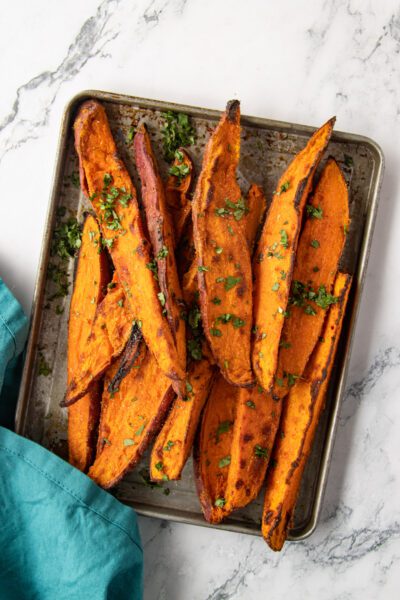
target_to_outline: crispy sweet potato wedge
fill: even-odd
[[[236,385],[244,386],[252,384],[253,378],[250,361],[250,344],[252,313],[252,278],[250,254],[246,241],[241,220],[248,210],[236,180],[236,169],[239,161],[240,145],[240,109],[238,101],[230,101],[206,148],[202,168],[197,185],[192,206],[194,237],[198,263],[198,282],[203,325],[205,334],[216,362],[227,380]]]
[[[145,236],[136,196],[136,191],[126,168],[118,156],[104,108],[97,101],[89,100],[81,106],[74,124],[76,149],[79,157],[81,185],[84,192],[90,197],[92,205],[100,221],[105,244],[109,246],[112,259],[120,281],[135,318],[142,323],[142,332],[148,347],[155,357],[162,372],[174,380],[184,379],[184,366],[179,358],[171,329],[163,314],[163,308],[159,300],[160,288],[149,267],[153,263],[149,243]]]
[[[133,368],[121,382],[119,390],[111,397],[107,389],[107,381],[103,398],[104,407],[102,411],[99,433],[100,441],[103,445],[88,473],[93,480],[104,488],[109,488],[113,486],[124,476],[126,472],[134,467],[160,427],[172,401],[174,394],[170,380],[161,372],[153,355],[148,351],[137,370]]]
[[[107,258],[103,252],[99,254],[98,248],[93,242],[100,240],[100,230],[97,222],[93,216],[89,215],[85,219],[82,232],[81,245],[75,278],[75,284],[70,306],[68,330],[68,354],[67,379],[69,384],[79,370],[81,358],[85,351],[86,346],[95,318],[97,308],[103,297],[105,288],[109,280],[110,274]],[[99,385],[95,385],[87,394],[82,397],[80,402],[68,410],[68,430],[69,462],[81,470],[86,471],[92,460],[95,447],[95,440],[100,410],[101,389]]]
[[[165,475],[171,480],[180,479],[183,468],[190,453],[201,412],[210,390],[215,373],[215,368],[209,360],[203,355],[203,359],[190,362],[187,378],[187,393],[185,398],[176,397],[171,410],[157,438],[152,450],[150,468],[150,474],[153,481],[161,480]]]
[[[329,141],[334,123],[332,118],[312,136],[305,147],[293,160],[280,179],[266,218],[255,256],[253,269],[254,273],[254,323],[256,332],[253,340],[252,357],[253,368],[259,383],[267,392],[271,389],[277,366],[279,343],[288,301],[295,256],[305,202],[309,192],[315,170]]]
[[[226,504],[224,508],[225,516],[234,510],[244,507],[254,500],[258,495],[264,481],[281,415],[281,401],[274,400],[271,393],[265,393],[259,385],[249,389],[241,389],[238,398],[230,454],[231,458],[225,492]]]
[[[194,447],[194,459],[195,479],[200,502],[205,519],[211,523],[219,523],[225,516],[224,507],[226,503],[225,493],[228,477],[233,434],[233,427],[236,411],[236,406],[241,389],[228,383],[220,373],[216,378],[206,405],[204,409],[201,425]]]
[[[293,275],[291,296],[289,300],[290,318],[286,319],[283,327],[278,360],[278,367],[273,392],[276,397],[284,397],[295,380],[302,375],[308,360],[317,342],[323,326],[326,308],[336,299],[332,294],[332,289],[345,242],[349,221],[348,191],[347,186],[339,167],[334,159],[329,159],[324,169],[313,196],[307,207],[308,217],[300,236]]]
[[[132,317],[125,299],[125,294],[119,282],[117,274],[115,272],[112,283],[108,285],[107,294],[97,308],[90,333],[83,345],[79,358],[79,362],[70,378],[65,399],[62,405],[69,406],[81,398],[100,377],[104,374],[115,358],[119,356],[124,349],[132,331]],[[92,297],[88,296],[88,302],[92,303]],[[141,336],[136,335],[138,344]]]
[[[351,276],[339,273],[336,278],[333,291],[339,299],[338,303],[330,305],[323,328],[323,342],[318,343],[307,365],[303,379],[297,381],[285,401],[280,426],[280,430],[274,450],[274,467],[269,470],[267,477],[267,483],[262,522],[262,533],[269,546],[274,550],[280,550],[284,544],[293,514],[305,465],[311,450],[314,437],[324,405],[326,392],[339,338],[351,281]]]
[[[159,174],[157,164],[146,127],[143,123],[137,130],[134,140],[134,144],[136,163],[142,186],[141,190],[149,234],[157,266],[157,273],[160,289],[159,300],[166,314],[176,345],[180,372],[186,370],[186,350],[185,323],[181,316],[183,305],[182,294],[175,259],[175,240],[172,222],[167,206],[164,187],[163,183]]]
[[[176,240],[180,240],[190,220],[191,214],[191,203],[188,195],[193,176],[193,163],[187,152],[182,147],[175,153],[175,157],[165,188],[165,192],[167,207],[172,219],[174,230]]]

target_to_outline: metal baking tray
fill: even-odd
[[[104,103],[120,154],[136,184],[138,178],[126,139],[130,127],[142,119],[148,124],[162,173],[166,175],[167,165],[162,158],[160,130],[163,112],[169,110],[190,114],[197,133],[197,143],[189,149],[198,174],[205,145],[221,113],[217,111],[98,91],[86,91],[74,97],[65,110],[62,122],[52,190],[33,305],[31,327],[16,416],[16,431],[66,458],[67,454],[66,432],[67,410],[58,407],[66,389],[66,339],[70,296],[49,302],[55,284],[47,277],[51,242],[60,207],[67,207],[67,215],[81,218],[87,202],[73,181],[78,165],[73,145],[72,124],[79,105],[88,98],[94,98]],[[352,341],[367,264],[383,172],[383,155],[378,145],[368,138],[335,131],[326,154],[334,156],[344,171],[350,190],[351,225],[343,258],[343,267],[354,275],[352,291],[323,416],[319,425],[312,452],[305,471],[295,512],[294,525],[290,532],[289,540],[303,540],[315,530],[321,509],[341,400],[344,391]],[[305,126],[242,115],[242,147],[239,171],[239,182],[244,192],[251,182],[260,183],[269,199],[280,175],[293,157],[305,144],[313,129]],[[140,465],[112,491],[121,501],[134,507],[139,514],[207,526],[202,516],[194,485],[191,460],[186,465],[181,482],[166,482],[163,488],[148,486],[142,476],[146,461],[146,455]],[[252,534],[260,534],[263,493],[258,499],[246,508],[235,513],[223,524],[211,527]],[[47,375],[39,374],[39,367],[44,358],[52,371]],[[67,269],[72,282],[74,263],[72,259]]]

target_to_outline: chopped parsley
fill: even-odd
[[[311,241],[310,244],[313,248],[317,248],[316,249],[320,247],[320,244],[318,240],[315,239]]]
[[[226,291],[229,291],[242,281],[242,277],[238,277],[228,276],[225,279],[225,283],[224,287]]]
[[[80,186],[80,181],[79,174],[77,171],[73,171],[70,176],[71,182],[74,187],[79,188]]]
[[[199,267],[198,265],[198,271],[201,272],[205,272],[209,271],[209,267],[205,267],[207,266],[200,265]]]
[[[192,338],[194,339],[189,339],[187,342],[187,348],[190,355],[194,360],[201,360],[203,356],[202,352],[201,341],[196,338]]]
[[[231,461],[231,457],[232,456],[228,455],[219,460],[218,465],[219,468],[223,468],[230,465]]]
[[[222,497],[220,497],[216,499],[214,503],[215,506],[221,508],[226,504],[226,499]]]
[[[52,373],[52,370],[46,361],[42,352],[39,352],[38,357],[38,375],[46,376],[46,377]]]
[[[263,458],[268,458],[268,449],[258,444],[254,446],[254,453],[256,457]]]
[[[288,190],[290,186],[290,183],[291,182],[287,181],[280,186],[280,190],[277,192],[275,192],[275,195],[280,195]]]
[[[157,296],[159,300],[162,307],[164,307],[166,303],[166,301],[165,294],[163,292],[159,292],[158,294],[157,292]]]
[[[177,178],[178,182],[179,185],[185,177],[190,174],[190,168],[188,164],[183,163],[181,164],[175,164],[169,168],[169,174]],[[176,157],[176,152],[175,155]]]
[[[288,248],[288,244],[289,245],[287,232],[283,229],[281,231],[280,229],[280,234],[281,238],[280,242],[281,246],[282,246],[286,249]]]
[[[62,222],[57,225],[54,232],[51,249],[51,256],[57,256],[63,260],[67,260],[70,258],[75,256],[81,245],[81,236],[82,232],[81,227],[75,218],[69,218],[66,222]]]
[[[222,335],[222,333],[220,329],[216,328],[210,328],[210,334],[215,337],[221,337]]]
[[[175,444],[175,442],[168,440],[166,444],[163,448],[164,451],[170,451],[171,449]]]
[[[271,290],[275,292],[279,290],[280,285],[279,282],[275,282],[272,287]]]
[[[161,129],[164,152],[164,156],[167,161],[170,162],[174,159],[176,150],[182,147],[193,145],[195,141],[195,131],[190,121],[189,116],[183,113],[177,113],[172,111],[168,111],[161,114],[165,120],[165,123]]]
[[[244,198],[239,198],[236,203],[231,201],[230,199],[226,198],[225,201],[225,207],[220,207],[215,209],[215,214],[220,217],[225,218],[223,217],[233,216],[236,221],[240,221],[245,214],[246,216],[249,212],[249,209]]]
[[[221,300],[219,297],[215,297],[212,299],[212,303],[216,305],[220,305],[222,301]]]
[[[321,207],[316,207],[312,205],[308,204],[306,206],[307,217],[313,218],[321,220],[323,216],[323,211]]]
[[[167,257],[169,252],[167,247],[166,246],[162,246],[161,250],[157,253],[157,259],[162,259]]]
[[[123,445],[127,447],[130,446],[136,445],[137,443],[133,440],[128,438],[123,440]]]
[[[254,402],[250,400],[249,400],[245,403],[249,408],[254,409],[256,408],[256,406]]]
[[[220,438],[220,435],[229,431],[232,424],[232,422],[227,420],[220,423],[218,426],[216,434],[216,443],[218,443]]]
[[[160,460],[159,462],[155,464],[155,468],[159,471],[161,471],[163,468],[163,464]]]

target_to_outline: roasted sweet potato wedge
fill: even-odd
[[[88,473],[93,480],[104,488],[109,488],[113,486],[124,476],[126,472],[134,467],[158,431],[168,410],[174,395],[170,380],[161,372],[153,355],[148,351],[139,365],[139,369],[132,368],[126,377],[122,379],[119,390],[110,396],[106,380],[103,396],[103,402],[99,433],[99,443],[102,444],[95,461]]]
[[[100,377],[104,374],[115,358],[119,356],[125,347],[133,328],[138,327],[132,321],[130,310],[125,299],[125,294],[119,282],[117,274],[115,272],[112,283],[108,285],[107,294],[97,308],[90,333],[82,347],[79,357],[79,361],[69,381],[63,406],[69,406],[81,398]],[[139,343],[140,336],[135,329],[136,343]],[[88,303],[92,302],[93,298],[89,296]]]
[[[333,365],[351,282],[351,276],[338,273],[334,286],[334,293],[340,300],[329,307],[323,329],[323,341],[318,343],[307,365],[304,378],[297,381],[284,402],[279,432],[273,454],[274,466],[268,471],[262,523],[262,533],[269,546],[274,550],[280,550],[285,542],[295,506],[305,465],[311,450],[314,437],[324,405],[326,392]]]
[[[180,372],[186,370],[186,350],[185,323],[181,316],[183,305],[182,294],[177,269],[174,250],[176,245],[171,217],[168,211],[163,182],[159,174],[157,164],[146,127],[143,123],[137,130],[134,140],[134,144],[136,164],[141,182],[142,199],[146,216],[147,225],[156,263],[156,270],[155,274],[158,279],[160,288],[159,299],[167,318],[173,335],[177,350]]]
[[[234,510],[244,507],[254,500],[258,495],[264,481],[281,415],[281,401],[274,400],[271,393],[265,393],[259,385],[249,389],[241,389],[238,397],[230,454],[231,458],[225,492],[226,504],[224,508],[225,516]]]
[[[236,406],[241,389],[228,383],[222,375],[218,375],[211,390],[208,400],[204,409],[201,425],[194,447],[194,459],[195,479],[200,502],[205,519],[211,523],[219,523],[226,514],[224,509],[226,502],[225,494],[228,477],[233,435],[233,428],[236,412]]]
[[[284,397],[295,380],[302,375],[308,360],[318,340],[322,329],[326,310],[336,300],[332,293],[332,289],[345,242],[349,221],[348,188],[339,167],[334,159],[329,159],[323,171],[312,198],[307,207],[307,219],[300,236],[293,275],[291,292],[288,308],[291,316],[284,323],[278,358],[278,367],[273,392],[276,397]]]
[[[75,278],[75,284],[70,306],[68,330],[68,337],[67,380],[71,382],[80,369],[80,363],[86,348],[87,340],[90,335],[98,306],[104,295],[104,290],[110,278],[110,274],[107,258],[103,252],[99,254],[98,249],[100,238],[100,230],[97,222],[93,216],[89,215],[85,218],[82,233],[81,244]],[[95,441],[100,410],[101,390],[99,385],[95,385],[75,406],[71,406],[68,412],[68,430],[69,462],[82,471],[86,471],[94,457]],[[97,247],[93,242],[97,241]]]
[[[309,192],[315,170],[329,141],[334,123],[332,118],[312,136],[305,147],[293,160],[280,179],[266,218],[256,252],[253,269],[254,273],[254,324],[256,333],[253,340],[252,357],[253,368],[259,383],[267,391],[271,390],[277,366],[279,344],[288,302],[295,256],[305,203]]]
[[[184,380],[184,365],[179,357],[173,335],[168,322],[163,313],[164,309],[160,301],[160,288],[151,270],[152,256],[149,243],[145,236],[134,186],[126,168],[117,155],[117,151],[104,108],[96,101],[90,100],[82,104],[74,123],[75,137],[75,144],[80,164],[80,174],[82,189],[90,198],[93,207],[101,224],[104,242],[109,248],[114,265],[135,319],[142,323],[142,332],[148,347],[155,357],[162,372],[172,379]]]
[[[201,412],[210,390],[215,373],[215,367],[204,355],[201,360],[195,360],[191,362],[187,377],[187,392],[185,397],[181,398],[177,397],[174,402],[171,410],[154,444],[151,456],[150,473],[152,481],[162,480],[166,475],[170,480],[180,479],[182,471],[192,448],[194,438]]]
[[[169,170],[169,176],[165,188],[166,201],[168,210],[171,216],[176,240],[180,240],[191,218],[191,202],[189,198],[189,191],[193,176],[193,164],[188,154],[183,148],[179,148],[175,153],[175,158],[173,164]]]
[[[203,327],[213,355],[225,378],[233,384],[243,386],[250,385],[254,378],[251,370],[250,357],[250,345],[252,313],[252,278],[250,254],[241,221],[248,209],[236,180],[236,171],[239,159],[240,147],[240,109],[238,101],[230,101],[206,148],[202,168],[196,188],[192,208],[194,235],[198,264],[198,281]]]

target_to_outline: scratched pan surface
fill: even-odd
[[[73,145],[72,123],[78,107],[86,98],[95,98],[104,103],[121,156],[137,184],[137,177],[130,150],[126,142],[129,127],[142,120],[148,123],[163,176],[168,168],[162,157],[160,130],[163,121],[162,112],[171,109],[190,114],[197,133],[196,145],[189,149],[198,174],[205,145],[221,113],[214,111],[89,90],[74,98],[66,109],[62,124],[52,192],[34,300],[31,330],[16,417],[16,428],[19,433],[43,445],[66,459],[67,454],[67,411],[59,407],[66,385],[66,362],[67,324],[71,287],[65,297],[51,300],[56,286],[49,276],[49,265],[59,260],[49,255],[55,225],[71,216],[81,219],[87,203],[74,181],[78,165]],[[342,264],[343,268],[354,275],[352,292],[325,409],[303,478],[301,491],[296,508],[294,523],[289,540],[303,540],[315,530],[321,508],[331,454],[339,407],[344,388],[351,343],[365,272],[383,172],[383,158],[380,148],[372,141],[357,135],[335,132],[326,154],[334,156],[344,171],[350,190],[351,225]],[[239,181],[244,193],[251,182],[261,184],[269,201],[281,174],[293,157],[304,146],[313,129],[304,126],[243,116],[242,121],[242,144]],[[133,506],[141,514],[201,525],[207,525],[202,516],[195,489],[191,459],[186,465],[181,482],[168,482],[161,487],[150,487],[146,480],[147,456],[140,465],[119,484],[113,492],[122,501]],[[259,535],[262,506],[262,493],[259,498],[248,507],[236,513],[222,525],[212,527]],[[66,266],[69,282],[73,279],[74,259]],[[52,371],[47,375],[39,374],[43,359]],[[66,214],[60,218],[60,207],[66,207]]]

